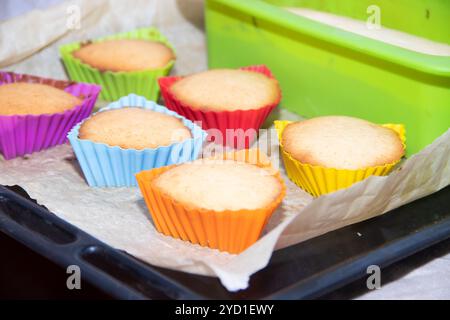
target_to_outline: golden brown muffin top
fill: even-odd
[[[182,122],[179,118],[151,110],[135,107],[127,107],[125,108],[115,109],[99,112],[92,116],[81,125],[79,131],[79,138],[88,140],[99,143],[104,143],[110,146],[118,146],[127,149],[135,149],[156,148],[161,146],[165,146],[191,138],[191,132]]]
[[[372,166],[384,165],[398,160],[404,155],[404,148],[401,140],[396,132],[388,128],[360,119],[343,116],[324,116],[302,121],[290,123],[284,130],[282,136],[282,143],[285,151],[300,162],[332,168],[343,169],[360,169]]]
[[[122,39],[120,40],[107,40],[91,43],[83,46],[79,49],[73,52],[74,57],[91,66],[102,71],[123,71],[127,72],[157,69],[165,67],[169,62],[175,58],[174,51],[162,43],[154,41],[130,39]]]
[[[82,103],[82,99],[76,97],[60,89],[45,84],[18,82],[14,83],[0,85],[0,115],[34,115],[60,113],[73,108]]]
[[[164,172],[153,181],[154,186],[165,194],[188,207],[219,211],[230,210],[240,210],[245,209],[252,210],[266,207],[272,203],[279,195],[282,190],[282,186],[272,171],[247,163],[230,160],[201,159],[174,167]]]
[[[258,109],[264,107],[269,104],[275,103],[279,98],[280,94],[278,83],[275,79],[270,78],[258,72],[230,69],[214,69],[187,76],[176,82],[170,88],[171,93],[179,100],[192,108],[215,111],[228,111]]]

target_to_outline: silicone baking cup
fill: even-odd
[[[62,60],[71,79],[77,81],[100,84],[103,88],[100,97],[105,100],[110,101],[116,100],[123,96],[133,93],[147,97],[147,99],[157,101],[159,94],[159,88],[157,84],[157,78],[167,75],[170,71],[174,64],[174,60],[170,61],[164,68],[140,71],[124,72],[101,71],[86,64],[75,58],[72,53],[83,45],[82,41],[61,46],[59,50]],[[174,50],[172,46],[162,34],[156,28],[142,28],[129,32],[121,33],[98,39],[93,41],[95,42],[112,39],[137,39],[157,41],[162,43]]]
[[[214,142],[238,149],[248,148],[256,137],[257,132],[273,109],[278,105],[281,99],[281,91],[278,99],[275,103],[266,105],[261,108],[250,110],[222,111],[207,111],[193,108],[188,105],[184,104],[171,93],[170,88],[174,83],[183,78],[178,76],[161,77],[158,80],[162,95],[166,106],[189,119],[193,121],[200,121],[204,130],[214,129],[218,129],[222,135],[221,140],[214,139]],[[274,78],[270,70],[263,65],[244,67],[239,69],[261,73],[271,78]],[[217,135],[210,133],[209,138],[212,139]],[[227,128],[229,131],[227,136]]]
[[[0,72],[0,85],[18,82],[39,83],[49,85],[65,91],[84,100],[81,104],[73,108],[60,113],[35,115],[0,115],[0,151],[6,160],[43,150],[65,142],[68,131],[77,123],[90,115],[94,106],[101,88],[100,86],[66,81],[43,78],[25,74],[19,74],[11,72]]]
[[[138,107],[151,110],[169,115],[181,119],[184,125],[190,129],[192,138],[166,146],[161,146],[157,148],[149,148],[140,150],[132,149],[124,149],[118,146],[110,146],[106,144],[93,142],[89,140],[78,138],[79,130],[82,123],[77,124],[68,134],[68,138],[72,146],[88,184],[93,187],[111,187],[138,186],[134,175],[138,172],[145,170],[193,160],[196,159],[202,147],[203,142],[206,138],[206,132],[189,120],[141,96],[131,94],[99,110],[99,112],[126,107]]]
[[[163,234],[204,246],[232,253],[240,253],[257,241],[261,233],[272,214],[279,205],[284,197],[286,190],[284,183],[279,173],[272,168],[282,187],[281,192],[271,204],[263,208],[254,210],[220,211],[193,208],[185,206],[160,191],[152,185],[152,181],[165,171],[169,170],[174,166],[169,166],[141,172],[136,175],[140,188],[157,230]],[[229,153],[227,158],[250,163],[266,168],[271,168],[271,163],[253,154],[258,151],[245,149],[235,153]]]
[[[301,188],[316,197],[325,194],[336,191],[340,189],[346,188],[359,181],[363,180],[372,175],[380,176],[387,175],[400,160],[380,166],[375,166],[354,170],[329,168],[320,166],[303,163],[295,159],[287,152],[283,149],[282,138],[282,134],[285,128],[292,121],[275,121],[274,123],[278,134],[279,142],[283,160],[288,177]],[[406,150],[405,137],[405,129],[403,124],[384,124],[383,126],[394,130],[399,136],[403,143],[404,150]]]

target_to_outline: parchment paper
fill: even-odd
[[[247,288],[250,275],[261,269],[267,264],[274,249],[297,243],[337,228],[375,216],[443,188],[450,183],[450,130],[420,153],[405,161],[399,170],[386,177],[371,177],[347,189],[312,200],[312,198],[287,179],[281,166],[283,176],[288,188],[285,200],[270,221],[262,238],[246,251],[239,255],[230,255],[164,236],[156,232],[138,188],[101,189],[89,188],[83,178],[77,162],[69,145],[63,145],[23,158],[6,161],[0,159],[0,184],[18,184],[25,188],[30,195],[59,216],[112,246],[125,251],[151,264],[183,271],[219,277],[224,286],[231,291]],[[100,11],[99,18],[80,30],[49,37],[46,45],[40,45],[40,51],[29,58],[7,69],[19,72],[25,72],[58,78],[65,78],[62,67],[58,62],[57,45],[63,42],[99,36],[146,25],[157,25],[174,44],[178,54],[175,73],[187,73],[205,69],[204,38],[198,24],[189,22],[192,17],[188,12],[201,1],[136,1],[132,4],[128,1],[110,1],[103,7],[92,7],[92,12]],[[24,29],[24,25],[32,26],[35,19],[32,14],[25,22],[19,17],[8,22],[6,31],[4,23],[0,24],[0,35],[14,27],[17,31],[17,41],[28,41],[31,47],[37,45],[32,39],[33,35]],[[276,134],[272,130],[268,135],[263,134],[260,143],[263,147],[267,143],[275,165],[280,162]],[[35,14],[44,16],[50,11],[53,19],[66,19],[64,4]],[[12,58],[2,51],[0,57],[0,64],[5,65]],[[272,116],[284,119],[296,117],[283,112]],[[27,52],[36,52],[36,48],[27,47]],[[79,0],[79,4],[85,9],[85,1]],[[191,6],[180,9],[189,2]]]

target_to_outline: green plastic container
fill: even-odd
[[[205,9],[209,67],[236,67],[248,65],[265,64],[270,68],[280,82],[283,92],[282,107],[306,117],[334,114],[352,115],[378,123],[403,123],[406,127],[408,155],[418,152],[450,127],[450,56],[433,56],[410,51],[328,26],[296,15],[285,10],[282,6],[306,7],[366,21],[368,15],[366,11],[369,5],[378,5],[381,10],[381,24],[386,27],[406,32],[433,40],[450,44],[450,0],[300,0],[296,1],[268,0],[207,0]]]

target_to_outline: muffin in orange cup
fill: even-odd
[[[216,143],[239,149],[248,148],[257,135],[259,129],[273,109],[277,106],[281,99],[281,91],[277,81],[267,67],[262,65],[232,69],[214,69],[182,77],[176,76],[163,77],[158,79],[159,84],[165,104],[168,108],[184,116],[192,121],[201,121],[202,128],[208,131],[208,138]]]
[[[267,222],[284,197],[286,188],[280,175],[258,151],[248,149],[228,154],[222,159],[214,158],[202,159],[187,163],[159,168],[138,173],[136,177],[140,188],[157,229],[161,233],[193,243],[231,253],[239,253],[257,241]]]

